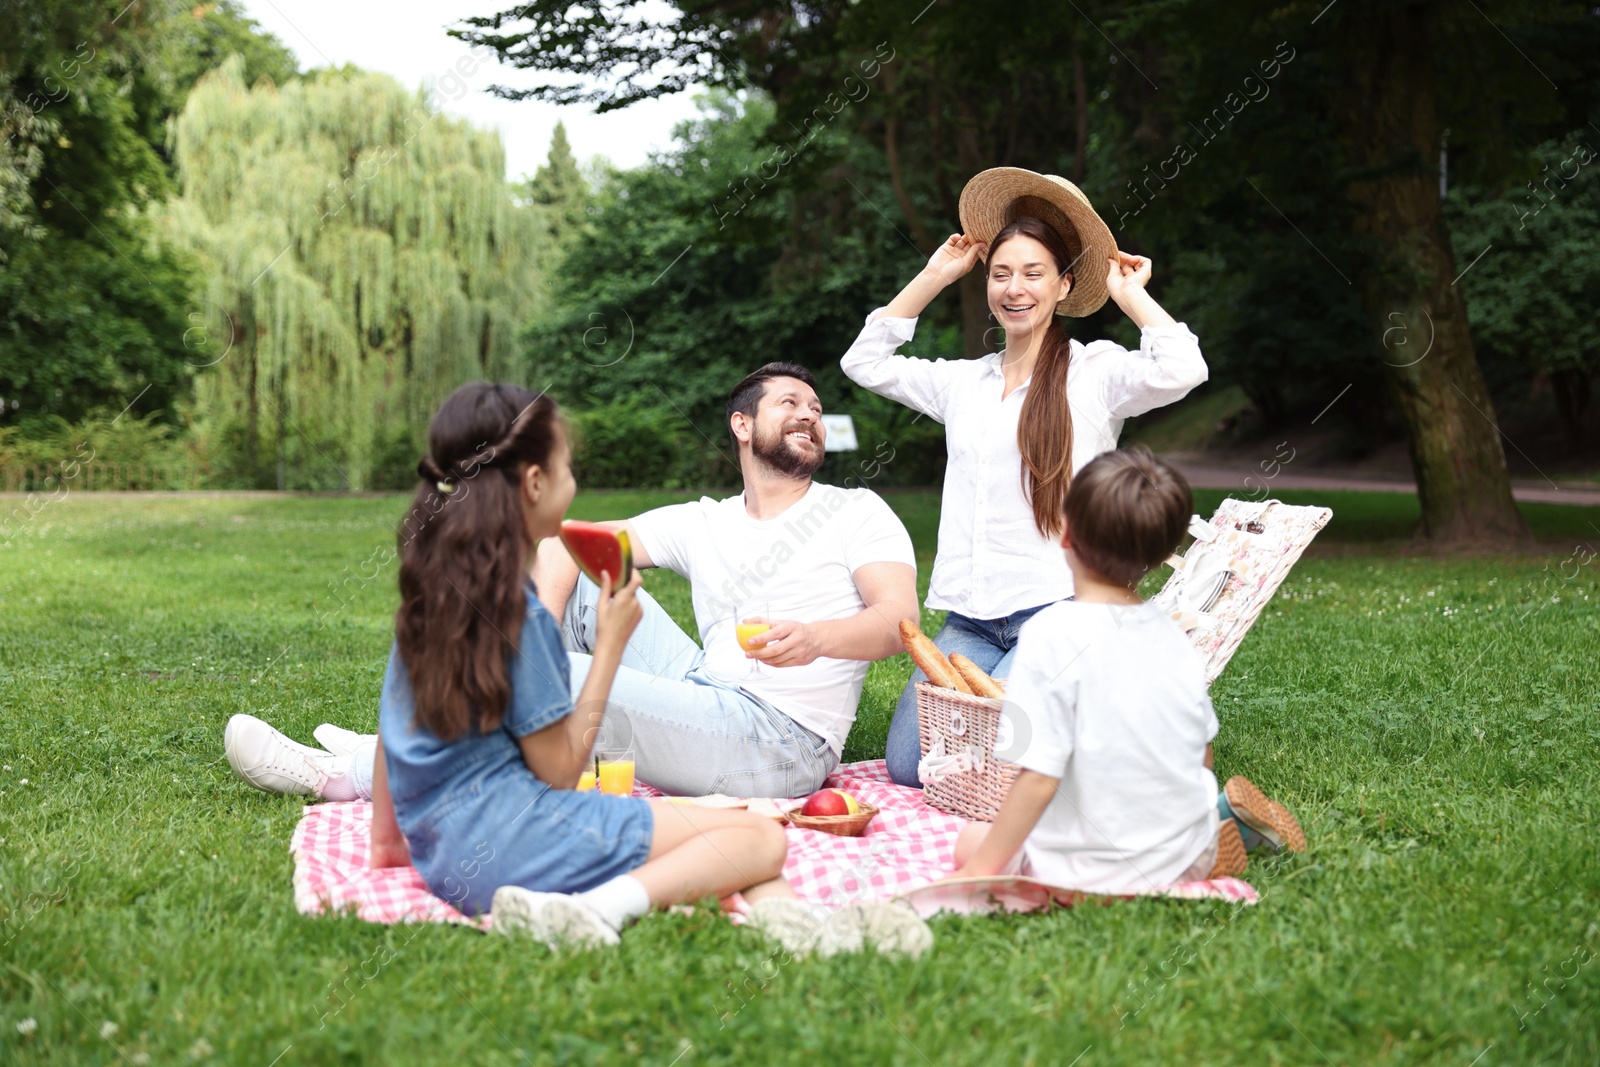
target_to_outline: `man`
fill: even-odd
[[[745,483],[742,494],[659,508],[611,526],[628,531],[636,566],[669,568],[690,580],[700,645],[683,632],[647,593],[638,594],[644,611],[607,700],[596,751],[633,754],[639,778],[673,795],[803,796],[819,788],[838,760],[854,717],[869,661],[899,653],[898,623],[918,616],[913,549],[905,527],[872,491],[820,485],[811,480],[825,456],[822,410],[810,372],[792,363],[770,363],[740,381],[727,400],[728,427]],[[225,740],[230,762],[245,780],[273,792],[314,792],[345,799],[369,793],[372,749],[340,738],[341,759],[295,744],[258,720],[236,715]],[[561,622],[572,663],[572,692],[579,691],[589,668],[598,587],[580,575],[562,545],[546,541],[539,546],[531,571],[540,599]],[[734,635],[741,620],[769,624],[745,652]]]

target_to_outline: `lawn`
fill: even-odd
[[[433,925],[383,929],[348,918],[302,918],[292,907],[287,843],[301,804],[255,792],[234,778],[221,754],[222,726],[233,712],[255,712],[304,739],[321,720],[371,729],[391,630],[398,497],[72,496],[11,520],[0,553],[0,1061],[20,1064],[151,1063],[328,1064],[710,1063],[1471,1064],[1600,1063],[1600,859],[1595,830],[1600,810],[1600,566],[1600,509],[1528,508],[1537,529],[1566,547],[1545,556],[1440,560],[1392,551],[1416,504],[1404,495],[1321,493],[1337,518],[1264,615],[1212,692],[1220,715],[1218,773],[1246,773],[1301,814],[1310,854],[1251,863],[1258,907],[1141,900],[1024,917],[936,919],[936,949],[918,964],[852,956],[772,968],[770,948],[707,911],[650,917],[628,932],[619,951],[561,956],[524,944]],[[880,756],[888,716],[909,667],[904,656],[873,666],[848,757]],[[925,585],[938,512],[934,495],[889,493],[917,540]],[[580,496],[575,517],[612,517],[676,498],[657,493]],[[646,584],[680,620],[689,610],[684,582],[655,572]]]

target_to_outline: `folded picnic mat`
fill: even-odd
[[[1175,569],[1164,586],[1151,600],[1180,623],[1205,661],[1207,683],[1220,675],[1255,620],[1317,533],[1332,519],[1331,508],[1286,505],[1277,500],[1247,501],[1225,498],[1208,523],[1194,515],[1189,530],[1196,540],[1182,556],[1167,560]]]
[[[784,873],[802,899],[826,906],[903,896],[926,915],[939,910],[975,910],[987,905],[988,896],[971,890],[913,892],[954,871],[954,844],[966,821],[940,812],[924,803],[921,791],[891,784],[882,759],[840,766],[825,784],[843,789],[882,809],[863,836],[851,838],[789,828],[789,851]],[[289,844],[294,860],[293,886],[296,909],[308,915],[349,910],[365,920],[381,923],[404,921],[453,922],[486,928],[487,921],[467,917],[430,893],[414,868],[367,870],[371,804],[365,802],[308,804]],[[1217,879],[1154,890],[1146,894],[1255,903],[1256,890],[1238,879]],[[996,893],[1002,907],[1015,900],[1034,908],[1073,901],[1078,896],[1064,891],[1010,885],[1021,880],[997,880]],[[639,796],[661,795],[642,784],[634,791]]]

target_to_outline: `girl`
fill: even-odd
[[[744,811],[714,810],[640,798],[573,791],[586,767],[622,651],[641,614],[638,577],[600,599],[593,667],[574,703],[557,623],[541,605],[526,572],[537,541],[556,534],[575,491],[563,421],[553,400],[515,386],[472,383],[452,393],[432,420],[413,511],[400,531],[400,608],[380,706],[379,748],[375,766],[372,867],[414,864],[432,891],[468,913],[492,910],[495,931],[529,933],[548,943],[615,944],[620,928],[649,909],[744,891],[753,923],[789,945],[815,925],[781,874],[787,843],[780,823]]]
[[[937,551],[926,607],[949,612],[934,644],[947,653],[961,652],[993,677],[1007,676],[1021,624],[1046,605],[1072,596],[1072,575],[1057,545],[1063,504],[1072,475],[1097,454],[1115,448],[1124,419],[1178,400],[1208,376],[1196,338],[1146,293],[1152,263],[1118,251],[1112,236],[1081,192],[1063,178],[1000,167],[977,175],[962,193],[959,212],[967,234],[951,236],[888,306],[874,312],[840,365],[854,382],[944,423],[948,452]],[[986,257],[988,308],[1005,332],[1005,350],[973,360],[923,360],[894,354],[913,335],[916,319],[937,294],[969,271]],[[926,675],[914,672],[896,707],[887,742],[888,772],[897,784],[919,786],[920,746],[914,685]],[[1062,317],[1091,315],[1110,297],[1142,330],[1137,353],[1105,340],[1084,345],[1069,337]]]

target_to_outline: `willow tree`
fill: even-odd
[[[539,241],[534,213],[514,204],[504,177],[504,155],[498,135],[440,115],[422,92],[409,93],[388,76],[350,70],[328,71],[278,87],[265,78],[250,88],[236,56],[198,83],[169,133],[183,195],[164,209],[163,221],[172,237],[194,247],[206,267],[204,309],[194,314],[187,343],[196,365],[207,367],[197,383],[196,422],[200,437],[217,450],[241,450],[246,472],[276,462],[278,485],[369,487],[380,472],[409,466],[431,409],[455,386],[471,378],[516,379],[515,334],[540,304]]]

